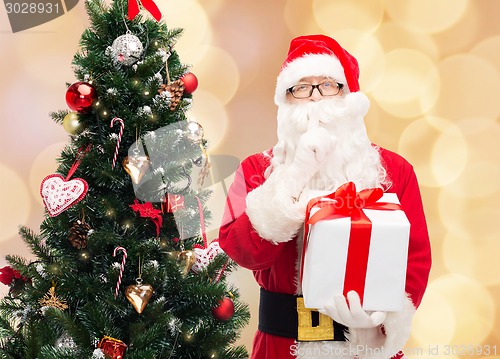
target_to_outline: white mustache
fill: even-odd
[[[296,129],[299,133],[303,133],[312,129],[316,128],[322,124],[325,125],[333,124],[337,122],[345,122],[350,114],[349,108],[345,105],[345,101],[342,99],[335,99],[325,99],[315,102],[294,104],[289,107],[287,112],[296,122]]]

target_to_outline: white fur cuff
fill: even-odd
[[[254,229],[263,238],[276,244],[289,241],[294,238],[304,222],[305,216],[305,209],[303,205],[295,202],[291,195],[285,190],[273,185],[275,181],[268,181],[248,194],[246,200],[246,212]]]

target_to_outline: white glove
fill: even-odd
[[[377,327],[385,321],[386,317],[386,312],[376,311],[370,314],[368,313],[362,308],[359,295],[354,291],[347,292],[347,299],[342,295],[336,295],[326,304],[324,308],[318,311],[327,315],[337,322],[344,325],[349,328],[370,328]]]
[[[298,142],[293,162],[295,165],[309,173],[314,174],[322,165],[328,153],[329,153],[336,143],[336,138],[330,134],[323,128],[319,127],[310,130],[301,135]]]
[[[298,198],[303,189],[311,179],[323,165],[328,153],[332,150],[336,143],[336,137],[332,136],[325,128],[314,128],[301,135],[298,141],[292,164],[283,171],[283,179],[290,191],[291,195]]]
[[[332,148],[336,141],[324,128],[315,128],[303,134],[299,139],[292,163],[286,166],[280,166],[274,170],[263,184],[249,193],[246,199],[246,212],[254,229],[261,237],[274,243],[288,242],[298,233],[304,222],[307,203],[307,197],[301,195],[308,183],[324,162],[328,153]]]

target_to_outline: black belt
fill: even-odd
[[[303,298],[300,296],[265,291],[262,287],[260,291],[259,320],[258,330],[273,335],[295,339],[301,341],[316,341],[323,340],[346,341],[345,332],[347,331],[347,327],[334,321],[313,309],[308,309],[303,307]]]

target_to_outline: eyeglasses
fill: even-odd
[[[319,93],[323,96],[336,96],[342,89],[344,85],[333,81],[326,81],[319,84],[314,85],[310,84],[299,84],[291,87],[286,90],[295,98],[300,99],[309,98],[312,94],[315,88],[318,89]]]

